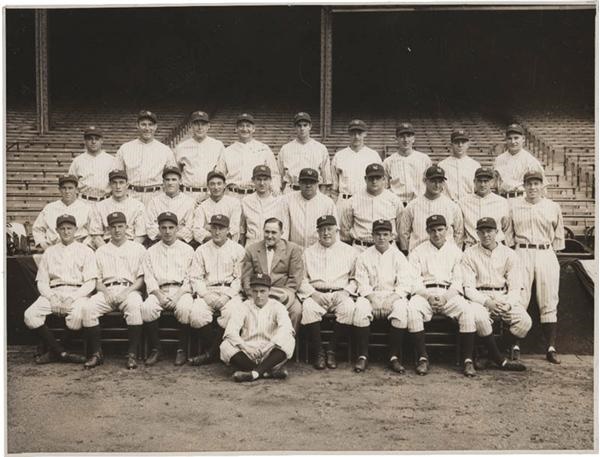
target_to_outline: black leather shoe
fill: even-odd
[[[39,365],[51,363],[58,361],[58,357],[53,352],[49,351],[43,354],[36,356],[34,360],[36,364],[40,364]]]
[[[363,372],[366,370],[368,363],[367,359],[363,356],[362,356],[357,359],[357,361],[354,367],[354,371],[358,373]]]
[[[464,363],[463,374],[467,377],[475,377],[476,375],[476,370],[475,370],[473,362],[469,360]]]
[[[313,364],[314,368],[318,370],[322,370],[326,368],[326,357],[325,352],[322,348],[317,354],[315,357]]]
[[[84,364],[84,369],[89,369],[94,368],[103,364],[103,357],[101,353],[94,353]]]
[[[207,364],[211,362],[211,356],[207,351],[203,353],[189,359],[188,360],[189,365],[194,366],[199,366]]]
[[[505,359],[505,361],[501,364],[500,369],[504,371],[525,371],[526,369],[525,365],[524,365],[520,362],[516,361],[512,361]]]
[[[515,361],[519,361],[520,359],[520,347],[517,345],[513,345],[510,351],[510,360]]]
[[[160,353],[158,349],[153,349],[150,353],[150,354],[145,361],[145,365],[147,366],[151,366],[156,364],[160,359]]]
[[[126,365],[127,369],[131,370],[137,368],[137,358],[135,354],[133,354],[129,353],[127,356],[127,360]]]
[[[486,358],[478,357],[474,359],[474,368],[479,371],[487,369],[489,366],[490,361]]]
[[[401,363],[399,359],[395,358],[397,359],[390,360],[389,365],[391,370],[395,372],[400,374],[404,374],[405,373],[405,369]]]
[[[254,377],[252,376],[252,372],[241,371],[237,371],[233,373],[233,378],[235,382],[250,382],[255,381]]]
[[[546,354],[546,359],[551,363],[556,364],[560,364],[561,362],[560,358],[558,356],[556,351],[548,351]]]
[[[180,366],[184,365],[187,361],[187,356],[183,350],[179,349],[178,348],[176,355],[176,357],[174,363],[175,366]]]
[[[273,370],[269,372],[265,372],[263,375],[264,378],[277,379],[281,379],[279,380],[286,379],[288,376],[288,371],[284,368],[282,368],[277,370]]]
[[[68,363],[82,364],[86,362],[86,358],[84,356],[77,354],[67,352],[63,352],[59,354],[59,359],[61,362]]]
[[[421,357],[418,362],[416,368],[416,373],[420,375],[425,375],[428,373],[429,365],[428,359],[424,357]]]
[[[327,351],[326,354],[326,366],[331,369],[336,369],[337,367],[336,355],[334,351]]]

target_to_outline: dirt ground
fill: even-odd
[[[303,363],[290,363],[290,378],[285,381],[264,380],[248,384],[236,384],[229,379],[230,369],[220,364],[200,368],[172,366],[172,360],[161,361],[157,366],[128,372],[123,367],[124,360],[114,356],[97,369],[88,372],[75,365],[33,365],[31,348],[11,347],[8,354],[8,431],[8,453],[37,452],[90,452],[315,451],[532,450],[594,450],[593,356],[562,355],[563,365],[552,366],[537,354],[523,357],[529,369],[523,373],[507,373],[496,370],[481,371],[476,379],[466,379],[454,366],[436,364],[427,377],[419,377],[410,370],[403,376],[396,375],[377,363],[372,363],[366,373],[354,375],[349,364],[341,363],[338,369],[318,372]]]

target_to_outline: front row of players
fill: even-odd
[[[402,346],[406,332],[412,336],[418,356],[416,371],[421,375],[428,373],[429,363],[425,342],[424,324],[438,313],[459,321],[464,375],[475,376],[473,357],[476,334],[483,340],[490,358],[501,370],[525,370],[521,362],[502,357],[491,331],[494,318],[507,324],[514,343],[528,333],[532,323],[522,302],[520,268],[516,252],[496,241],[497,225],[493,218],[481,218],[476,225],[480,242],[462,253],[453,241],[446,238],[447,224],[442,214],[428,217],[426,223],[429,240],[416,247],[407,259],[395,245],[391,221],[377,220],[371,225],[374,245],[360,252],[339,239],[336,217],[327,214],[317,219],[318,241],[303,251],[294,244],[281,239],[281,222],[273,217],[265,222],[265,239],[245,249],[228,237],[229,219],[221,214],[210,218],[211,240],[195,250],[177,238],[178,221],[175,213],[162,212],[157,219],[162,240],[145,250],[140,244],[126,239],[127,222],[124,214],[116,211],[107,217],[112,241],[95,251],[75,241],[76,224],[74,216],[66,215],[57,218],[57,231],[62,241],[46,250],[39,266],[37,281],[40,297],[25,311],[25,324],[36,331],[49,350],[35,359],[38,364],[56,361],[83,363],[87,369],[102,364],[99,317],[113,310],[122,310],[129,330],[128,369],[137,368],[136,354],[141,341],[142,325],[146,326],[150,352],[144,364],[153,366],[161,357],[158,321],[163,310],[172,310],[181,327],[175,365],[201,365],[215,360],[220,349],[221,360],[236,367],[235,381],[250,381],[263,377],[286,378],[287,372],[281,367],[293,354],[298,323],[304,325],[315,369],[336,368],[336,342],[352,333],[357,348],[356,373],[367,369],[370,324],[373,319],[386,318],[390,321],[389,344],[389,368],[403,374]],[[44,323],[50,313],[65,315],[68,329],[77,331],[83,326],[91,355],[89,359],[65,351]],[[320,323],[327,311],[335,314],[334,334],[326,352],[322,349]],[[187,351],[188,341],[193,332],[200,340],[201,351],[193,357]],[[215,336],[211,324],[218,312],[218,330]],[[148,297],[143,301],[144,284]]]

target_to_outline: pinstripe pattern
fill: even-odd
[[[144,278],[147,288],[149,294],[158,289],[160,285],[172,282],[183,282],[183,287],[189,287],[189,274],[194,251],[191,247],[180,240],[176,240],[170,247],[161,241],[155,244],[147,250],[142,263],[142,267],[144,274]]]
[[[91,218],[92,208],[80,199],[76,199],[71,205],[67,206],[60,200],[55,201],[47,204],[40,213],[33,224],[32,228],[32,232],[36,246],[43,243],[56,244],[60,242],[60,238],[56,230],[56,221],[59,216],[65,214],[71,215],[76,218],[77,226],[75,239],[81,241],[87,236]]]
[[[465,197],[474,192],[474,182],[475,171],[482,166],[480,163],[470,157],[465,155],[459,159],[453,156],[449,156],[438,163],[438,166],[444,170],[447,178],[445,191],[446,195],[454,201],[458,202]]]
[[[364,176],[366,167],[372,163],[382,163],[379,153],[364,145],[359,152],[355,152],[349,147],[344,148],[336,153],[331,163],[332,169],[332,189],[337,191],[341,194],[347,194],[352,195],[359,192],[365,188]]]
[[[190,272],[190,277],[192,289],[199,297],[205,296],[209,291],[215,291],[232,297],[240,293],[241,289],[241,274],[242,264],[245,254],[245,249],[237,243],[231,240],[227,240],[221,247],[217,246],[212,240],[202,245],[195,251]],[[219,284],[225,282],[232,284],[229,286],[220,286]]]
[[[277,158],[280,173],[282,180],[288,183],[288,187],[291,185],[298,185],[298,180],[299,172],[304,168],[312,168],[319,171],[319,184],[331,184],[332,180],[331,173],[331,165],[328,151],[326,146],[311,138],[305,145],[295,139],[282,146]]]
[[[407,156],[395,153],[385,159],[383,163],[384,168],[389,181],[390,189],[396,195],[403,201],[409,201],[418,196],[423,195],[425,188],[423,181],[425,170],[432,165],[431,159],[425,154],[414,149],[411,154]]]
[[[141,237],[146,235],[145,220],[145,212],[144,205],[138,200],[128,197],[120,201],[118,201],[111,197],[98,203],[95,207],[90,224],[90,234],[101,236],[105,239],[110,238],[109,229],[107,221],[108,215],[113,212],[121,212],[125,215],[127,222],[127,238],[131,240],[135,237]]]
[[[428,284],[448,284],[458,291],[462,291],[462,284],[460,263],[463,255],[462,251],[458,248],[454,242],[450,240],[445,242],[443,246],[439,249],[434,246],[429,240],[417,246],[409,255],[408,261],[418,276],[418,281],[417,288],[422,288]]]
[[[504,192],[517,190],[523,190],[523,178],[525,173],[530,170],[535,170],[540,171],[543,175],[543,168],[538,160],[526,150],[522,149],[514,155],[507,151],[501,154],[495,159],[493,168],[499,173],[502,181],[499,189]]]
[[[95,252],[95,256],[98,270],[98,279],[105,283],[117,280],[124,279],[132,283],[139,277],[143,275],[142,266],[142,260],[147,251],[141,244],[128,240],[122,246],[117,246],[111,242],[102,246]]]
[[[198,142],[196,139],[192,138],[187,139],[178,144],[175,149],[175,158],[177,163],[182,171],[182,185],[192,187],[207,187],[206,177],[208,173],[214,169],[221,158],[225,149],[223,143],[219,140],[207,136],[202,142]]]
[[[70,165],[68,173],[79,177],[79,191],[86,195],[97,197],[102,197],[110,192],[110,189],[108,176],[114,165],[114,157],[102,150],[97,156],[85,152],[77,156]]]
[[[307,247],[318,241],[318,235],[316,227],[316,222],[318,218],[324,215],[333,215],[338,220],[337,210],[334,201],[329,197],[318,191],[314,197],[310,200],[306,200],[302,195],[300,191],[296,191],[281,197],[281,216],[284,227],[282,237],[291,241],[303,247]]]
[[[478,220],[484,217],[490,217],[495,219],[498,229],[496,240],[499,242],[505,239],[502,221],[504,218],[507,222],[509,218],[509,208],[508,201],[504,198],[494,193],[490,193],[483,198],[478,195],[473,193],[464,196],[457,202],[462,212],[464,220],[464,230],[465,242],[468,246],[478,243],[478,238],[476,230],[476,224]]]
[[[228,195],[224,195],[217,203],[211,198],[207,198],[194,210],[193,235],[194,239],[200,243],[210,234],[209,230],[210,220],[213,215],[221,214],[227,216],[230,220],[229,232],[233,240],[236,241],[239,239],[241,212],[241,207],[240,200],[234,197]]]
[[[282,206],[280,197],[276,197],[271,194],[263,198],[259,197],[257,193],[253,193],[244,197],[241,201],[241,205],[242,211],[240,233],[245,233],[246,237],[246,245],[262,240],[264,236],[263,228],[265,220],[272,217],[276,217],[281,220],[283,219],[281,214]]]
[[[97,277],[97,271],[96,262],[93,251],[88,247],[80,243],[76,242],[66,245],[61,242],[48,248],[42,256],[36,276],[36,281],[46,283],[50,285],[61,284],[71,284],[80,285],[88,281]]]
[[[177,237],[189,243],[193,237],[192,229],[194,221],[195,200],[191,197],[185,194],[180,192],[174,197],[170,197],[163,191],[151,199],[146,208],[145,217],[146,233],[151,240],[155,240],[159,234],[157,218],[162,212],[170,211],[177,215],[178,221],[178,228]]]
[[[162,185],[162,171],[167,166],[176,166],[174,155],[170,148],[157,140],[153,140],[149,143],[145,143],[138,139],[122,144],[117,152],[114,163],[114,168],[127,171],[128,180],[129,184],[137,186]]]
[[[356,262],[356,280],[358,284],[358,293],[362,296],[366,296],[374,292],[393,292],[403,297],[412,292],[414,279],[414,274],[408,261],[404,255],[399,251],[395,245],[391,245],[384,253],[380,253],[375,246],[371,246],[359,255]]]

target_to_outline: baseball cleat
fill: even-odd
[[[313,364],[314,368],[318,370],[322,370],[326,368],[326,357],[325,352],[322,348],[316,356]]]
[[[327,351],[326,356],[326,366],[331,369],[336,369],[337,367],[336,355],[334,351]]]
[[[128,354],[127,358],[126,367],[126,368],[130,370],[138,368],[137,367],[137,358],[135,354]]]
[[[561,362],[560,358],[558,356],[556,351],[555,350],[551,350],[546,353],[546,359],[551,363],[556,364],[560,364]]]
[[[354,369],[356,373],[364,372],[366,370],[368,363],[367,358],[363,356],[360,356],[355,364]]]
[[[519,361],[520,359],[520,347],[517,345],[513,345],[510,351],[510,359],[513,361]]]
[[[418,361],[416,368],[416,373],[422,376],[427,374],[429,369],[429,363],[427,358],[423,357],[420,357]]]
[[[103,364],[103,357],[101,353],[94,353],[84,364],[84,369],[89,369],[94,368]]]
[[[148,357],[145,361],[145,365],[147,366],[151,366],[156,364],[160,359],[160,353],[158,349],[153,349]]]
[[[405,369],[403,365],[401,364],[400,360],[396,358],[397,359],[390,360],[389,362],[389,366],[391,370],[399,374],[403,374],[405,373]]]
[[[525,365],[524,365],[520,362],[515,361],[511,361],[507,359],[505,359],[503,363],[500,365],[500,369],[504,370],[505,371],[525,371],[526,369]]]
[[[282,369],[275,370],[269,371],[271,372],[266,372],[263,374],[263,378],[280,379],[285,379],[289,376],[288,371],[284,368],[280,368]]]
[[[467,377],[475,377],[476,375],[476,371],[474,367],[474,365],[472,361],[468,360],[464,364],[463,374]]]
[[[194,366],[199,366],[204,365],[210,363],[211,359],[210,353],[206,352],[205,352],[189,359],[188,360],[189,365]]]
[[[70,353],[65,351],[65,352],[60,353],[59,358],[60,362],[70,363],[81,364],[85,363],[86,360],[84,356],[78,354]]]
[[[36,364],[46,364],[58,361],[58,357],[53,352],[49,351],[43,354],[39,355],[36,356],[34,360]]]
[[[187,360],[187,356],[183,350],[182,349],[178,349],[176,355],[176,357],[174,363],[175,366],[181,366],[185,364]]]
[[[234,381],[237,382],[251,382],[255,380],[255,379],[252,374],[252,372],[239,371],[235,371],[232,377]]]

